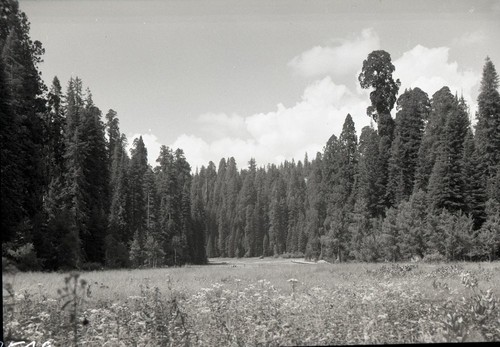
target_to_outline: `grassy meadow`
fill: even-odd
[[[211,265],[176,268],[144,269],[73,273],[3,273],[3,325],[6,341],[36,341],[37,345],[68,346],[72,345],[93,346],[246,346],[361,344],[474,341],[500,341],[500,263],[447,263],[433,264],[419,263],[375,264],[357,263],[335,264],[297,264],[288,259],[211,259]]]

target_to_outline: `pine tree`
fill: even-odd
[[[218,244],[217,214],[217,209],[215,188],[217,177],[217,173],[215,165],[211,160],[207,167],[202,188],[202,198],[206,208],[205,216],[207,224],[207,234],[206,239],[207,243],[206,248],[206,253],[208,257],[215,257],[219,255]]]
[[[105,116],[106,120],[106,130],[108,139],[107,146],[108,153],[109,157],[109,161],[111,164],[113,156],[115,152],[115,147],[119,144],[121,135],[119,128],[119,120],[117,116],[117,112],[111,109],[110,109]]]
[[[89,183],[85,174],[85,161],[88,156],[88,144],[85,140],[85,134],[82,130],[82,115],[84,111],[83,97],[81,87],[81,80],[77,78],[69,80],[67,95],[65,141],[65,152],[64,156],[66,167],[64,177],[64,186],[62,202],[62,209],[66,209],[70,212],[72,217],[70,220],[72,224],[68,226],[73,232],[74,236],[78,241],[73,242],[74,245],[81,244],[82,236],[88,236],[89,232],[89,220],[90,216],[88,202],[89,204]],[[85,259],[85,253],[81,256]]]
[[[203,165],[199,173],[195,174],[192,181],[190,201],[191,205],[191,221],[193,236],[193,242],[192,246],[193,252],[193,257],[192,262],[200,264],[206,263],[207,259],[207,253],[205,243],[206,237],[209,232],[208,227],[210,222],[206,216],[209,213],[207,207],[204,203],[203,194],[203,186],[206,181],[206,171]]]
[[[216,183],[214,189],[214,199],[216,203],[217,209],[216,217],[217,221],[218,229],[217,231],[218,235],[218,250],[219,254],[223,257],[227,256],[227,250],[226,245],[228,237],[229,231],[229,223],[227,220],[226,208],[227,209],[226,203],[225,192],[225,179],[227,171],[227,165],[226,161],[223,157],[219,163],[217,174],[217,178]]]
[[[391,156],[389,160],[389,183],[387,187],[387,192],[389,200],[392,205],[396,205],[403,200],[408,199],[412,192],[418,160],[418,154],[423,134],[425,121],[427,120],[430,109],[430,103],[426,93],[418,88],[406,90],[398,99],[397,106],[398,111],[396,118],[395,138],[392,144],[391,151]]]
[[[477,245],[477,252],[480,257],[487,259],[491,261],[498,259],[500,256],[500,205],[496,199],[489,199],[486,204],[486,210],[487,218],[485,222],[482,226],[477,236],[478,240]]]
[[[301,175],[297,165],[297,167],[292,168],[290,176],[287,183],[287,199],[286,197],[288,216],[287,218],[288,222],[287,228],[288,232],[287,237],[286,248],[288,253],[293,253],[304,252],[299,245],[300,236],[303,226],[301,226],[305,217],[305,208],[304,204],[306,187],[305,184],[304,179]]]
[[[223,220],[223,228],[225,228],[225,237],[220,237],[224,243],[225,254],[230,257],[234,257],[236,254],[237,231],[236,216],[236,211],[238,195],[240,188],[240,182],[235,159],[232,156],[227,162],[227,168],[225,174],[224,183],[225,181],[224,189],[222,193],[222,203],[224,207],[221,212]],[[241,236],[241,230],[238,236]]]
[[[44,135],[45,141],[45,148],[46,154],[43,156],[48,159],[46,175],[49,182],[54,179],[61,177],[65,169],[64,166],[64,155],[65,149],[64,136],[65,120],[64,115],[63,94],[59,79],[55,76],[47,99],[48,109],[46,113],[45,124],[45,131]]]
[[[445,106],[447,110],[445,124],[433,169],[429,178],[428,195],[430,205],[438,209],[446,208],[451,212],[457,211],[465,208],[465,201],[464,192],[465,186],[462,168],[463,161],[464,143],[469,126],[469,122],[464,103],[452,97],[447,99],[451,102]]]
[[[486,184],[481,171],[481,166],[478,152],[475,147],[474,137],[470,128],[469,127],[464,143],[464,149],[462,169],[462,175],[464,179],[464,199],[465,205],[464,212],[472,215],[474,222],[474,229],[479,229],[486,218],[485,210],[486,196]]]
[[[288,219],[288,214],[286,202],[286,188],[285,183],[282,177],[278,176],[274,182],[271,195],[269,210],[269,221],[270,225],[269,230],[269,237],[270,251],[274,255],[280,255],[286,251],[286,242]]]
[[[266,173],[264,168],[257,169],[254,186],[256,187],[256,202],[254,210],[255,239],[254,243],[255,249],[255,255],[266,255],[264,248],[263,250],[264,239],[269,229],[269,218],[268,214],[269,198],[269,192],[265,183],[266,179]]]
[[[401,260],[402,256],[400,246],[400,232],[399,228],[397,224],[397,219],[398,213],[397,209],[391,207],[387,210],[386,215],[383,221],[382,227],[381,244],[385,258],[385,259],[393,262]]]
[[[383,187],[379,185],[377,177],[380,175],[379,156],[379,138],[376,131],[372,127],[366,126],[362,130],[359,141],[358,151],[359,155],[357,174],[355,181],[355,190],[356,200],[359,201],[363,200],[370,217],[375,217],[383,214],[383,209],[379,202],[379,197],[383,192]]]
[[[448,115],[455,109],[456,101],[448,87],[443,87],[432,96],[431,103],[431,111],[429,115],[429,120],[426,125],[419,151],[417,168],[415,178],[414,190],[420,189],[427,191],[430,177],[438,155],[444,141],[444,133]]]
[[[330,237],[332,243],[328,243],[334,247],[333,253],[340,261],[344,261],[344,254],[348,253],[348,245],[349,241],[348,230],[349,221],[348,216],[353,207],[353,200],[352,196],[355,179],[357,159],[357,138],[353,121],[350,115],[348,114],[344,123],[343,130],[338,140],[333,134],[329,140],[325,148],[323,161],[324,171],[323,180],[327,205],[327,214],[325,222],[325,228],[328,233],[323,240]]]
[[[324,234],[323,227],[326,216],[326,203],[324,193],[323,184],[322,155],[318,152],[315,159],[311,162],[309,175],[306,179],[306,209],[305,222],[307,238],[306,251],[306,258],[311,259],[318,259],[320,255],[321,251],[320,237]]]
[[[364,199],[360,199],[355,203],[350,223],[348,228],[350,236],[349,252],[349,256],[359,261],[370,261],[372,257],[364,246],[364,240],[368,238],[371,233],[372,229],[369,213]]]
[[[476,137],[477,147],[484,179],[488,181],[488,197],[492,198],[494,189],[493,184],[496,173],[497,166],[500,161],[500,95],[498,90],[499,84],[499,78],[494,65],[488,56],[484,65],[478,100],[478,107],[476,131]]]
[[[111,167],[110,181],[111,197],[111,201],[108,224],[108,228],[109,232],[117,242],[122,242],[125,246],[133,239],[133,232],[130,228],[129,220],[130,216],[129,210],[130,206],[128,189],[129,189],[128,169],[130,160],[125,150],[127,142],[125,135],[122,135],[115,147]]]
[[[254,256],[255,250],[255,234],[256,230],[255,219],[255,206],[257,198],[257,193],[254,185],[256,173],[256,166],[255,159],[251,158],[248,164],[248,169],[245,175],[241,189],[239,193],[237,210],[237,217],[242,228],[244,236],[243,245],[242,245],[245,251],[245,256],[249,257]]]
[[[9,91],[10,87],[7,83],[4,69],[0,67],[0,156],[1,160],[0,191],[0,199],[1,203],[0,214],[0,223],[4,242],[13,241],[16,232],[15,229],[22,218],[24,214],[22,203],[22,196],[24,181],[22,175],[22,162],[19,154],[21,150],[19,141],[20,123],[18,118],[11,107],[12,97]],[[0,66],[3,67],[3,58],[0,56]]]
[[[403,200],[399,205],[397,210],[398,212],[396,220],[396,223],[399,234],[398,242],[402,258],[406,260],[409,260],[415,257],[422,258],[426,253],[427,248],[425,240],[427,208],[426,197],[425,193],[420,190],[411,195],[410,199],[407,201]]]
[[[109,157],[107,151],[107,146],[104,133],[104,125],[101,119],[101,111],[93,104],[91,92],[87,90],[84,110],[81,121],[80,129],[82,133],[82,139],[86,144],[86,155],[83,162],[83,173],[88,184],[87,189],[88,199],[87,204],[89,216],[88,221],[88,231],[82,239],[85,252],[88,262],[101,263],[104,261],[104,239],[107,233],[107,224],[110,200],[109,187]]]
[[[171,247],[171,241],[174,236],[178,236],[180,232],[178,223],[179,219],[176,214],[177,207],[175,206],[176,192],[178,188],[177,178],[175,172],[174,154],[170,148],[162,146],[157,160],[158,166],[155,168],[157,191],[159,203],[157,215],[159,232],[161,233],[163,242],[163,248],[165,252],[165,256],[168,262],[174,262],[174,251]]]
[[[147,220],[147,197],[144,188],[144,182],[146,173],[148,169],[147,158],[147,150],[143,142],[142,135],[138,138],[134,139],[133,146],[131,150],[131,156],[129,169],[128,173],[129,183],[130,214],[129,227],[137,236],[135,239],[141,247],[144,240]]]
[[[2,110],[2,120],[0,134],[2,148],[1,195],[1,223],[4,242],[13,241],[18,248],[41,238],[42,230],[44,226],[43,206],[43,195],[49,182],[44,175],[46,171],[44,156],[44,128],[43,115],[46,114],[45,100],[41,97],[46,88],[37,69],[44,51],[40,42],[31,40],[29,36],[30,24],[25,14],[20,10],[17,1],[3,1],[0,22],[0,83]],[[35,252],[40,249],[35,243]]]

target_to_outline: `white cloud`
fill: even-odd
[[[225,128],[220,131],[228,133],[237,123],[237,128],[248,135],[246,138],[235,136],[227,136],[209,141],[196,136],[183,134],[170,147],[183,149],[189,162],[193,169],[206,165],[210,159],[217,165],[221,158],[235,157],[240,168],[246,167],[248,162],[252,157],[256,159],[258,165],[264,165],[268,163],[280,163],[286,159],[302,160],[306,151],[310,158],[314,157],[317,151],[321,151],[329,137],[333,134],[339,135],[341,131],[346,115],[351,113],[359,131],[364,125],[369,125],[370,119],[364,114],[368,103],[352,92],[345,85],[336,85],[330,77],[326,77],[309,85],[304,92],[301,100],[290,108],[278,103],[276,110],[271,112],[256,114],[246,117],[236,115],[212,117],[200,117],[199,122],[204,125],[212,121],[214,126]],[[245,129],[240,129],[243,123]]]
[[[239,168],[245,168],[250,158],[255,158],[258,165],[265,165],[269,163],[281,163],[285,160],[302,160],[307,152],[310,159],[315,157],[317,151],[321,151],[332,134],[340,134],[347,113],[352,115],[359,136],[362,127],[370,124],[371,120],[366,114],[366,109],[369,104],[369,91],[360,89],[358,84],[354,92],[344,85],[334,83],[329,75],[310,84],[304,91],[301,99],[294,106],[277,105],[276,110],[264,113],[254,114],[246,117],[235,114],[203,114],[198,119],[198,123],[208,132],[215,132],[211,139],[203,135],[199,136],[183,134],[169,147],[183,149],[187,159],[193,169],[208,165],[209,159],[217,165],[221,158],[235,157]],[[402,84],[400,92],[409,87],[419,87],[431,96],[446,84],[453,93],[463,94],[471,108],[475,107],[473,96],[480,78],[479,74],[472,71],[459,68],[458,63],[449,61],[449,47],[428,48],[418,45],[393,61],[396,68],[395,77],[401,79]],[[349,67],[351,76],[359,74],[359,60],[364,59],[371,52],[367,51],[359,58],[349,58],[356,63]],[[377,37],[373,30],[363,33],[363,37]]]
[[[342,40],[340,45],[332,46],[317,46],[293,58],[288,64],[295,72],[307,77],[328,75],[337,76],[349,75],[357,70],[363,61],[371,51],[379,49],[380,45],[380,41],[378,35],[372,28],[362,30],[361,35],[351,40]]]
[[[396,69],[394,75],[401,80],[400,95],[407,88],[413,88],[418,87],[427,93],[431,97],[438,90],[444,86],[448,86],[453,94],[463,95],[471,109],[473,115],[476,107],[475,101],[477,86],[480,81],[480,74],[471,70],[460,69],[458,63],[449,61],[449,47],[428,48],[418,45],[412,49],[404,53],[401,57],[394,61]]]
[[[145,134],[138,134],[128,135],[129,141],[127,150],[130,156],[130,149],[133,148],[133,143],[136,138],[138,139],[141,135],[148,152],[148,163],[153,167],[157,166],[156,160],[159,156],[160,148],[162,144],[158,142],[158,137],[151,133]]]

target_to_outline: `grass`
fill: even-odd
[[[37,341],[40,345],[49,340],[53,346],[79,345],[92,346],[120,346],[124,345],[151,346],[166,345],[237,346],[364,344],[473,341],[500,341],[500,263],[406,264],[370,264],[360,263],[307,265],[293,263],[288,259],[261,259],[212,259],[213,265],[176,268],[82,272],[79,278],[57,273],[29,273],[3,274],[4,332],[12,340]]]

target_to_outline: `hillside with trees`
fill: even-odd
[[[490,58],[485,59],[479,93],[475,127],[466,101],[445,86],[431,95],[418,88],[400,90],[400,81],[393,78],[395,69],[389,53],[382,50],[372,51],[363,63],[359,81],[361,87],[370,90],[370,103],[366,114],[373,119],[372,126],[364,127],[358,136],[351,114],[347,114],[340,135],[332,134],[322,150],[312,157],[259,166],[253,158],[239,169],[234,157],[223,158],[193,171],[182,150],[162,146],[154,167],[148,164],[148,153],[142,138],[135,139],[129,154],[127,138],[120,130],[118,113],[111,109],[104,113],[94,104],[91,92],[78,77],[71,78],[64,88],[56,76],[50,87],[44,85],[38,67],[45,52],[41,43],[30,39],[28,20],[15,1],[2,0],[0,19],[0,95],[1,197],[2,263],[12,262],[21,270],[94,269],[100,268],[155,267],[168,265],[205,264],[210,257],[246,257],[267,256],[302,257],[332,261],[400,261],[428,257],[446,260],[494,260],[500,258],[500,108],[499,77]]]

